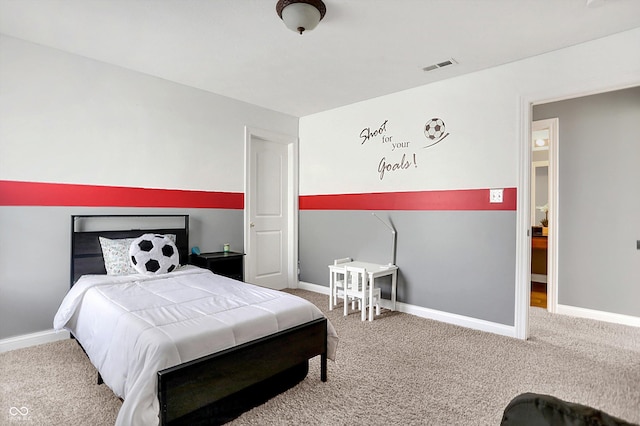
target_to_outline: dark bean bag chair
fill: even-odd
[[[501,426],[627,426],[637,426],[598,410],[584,405],[567,402],[548,395],[529,393],[524,393],[514,398],[507,406],[504,411]]]

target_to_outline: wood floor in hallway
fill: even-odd
[[[535,307],[547,308],[547,300],[546,283],[531,282],[531,289],[530,306]]]

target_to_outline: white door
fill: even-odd
[[[297,246],[292,227],[294,192],[291,184],[290,141],[254,130],[248,130],[246,134],[247,144],[247,171],[245,207],[247,226],[245,235],[246,267],[245,280],[250,283],[270,288],[279,289],[297,286],[292,272],[296,253],[292,252]]]

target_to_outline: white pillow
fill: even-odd
[[[129,249],[135,238],[117,239],[110,239],[103,237],[99,237],[100,244],[102,249],[104,263],[106,271],[108,275],[119,275],[136,274],[137,272],[131,264],[129,256]]]
[[[171,272],[179,266],[179,253],[175,244],[168,236],[159,234],[153,234],[145,234],[136,239],[130,244],[129,255],[133,267],[138,272],[144,274],[162,274]]]

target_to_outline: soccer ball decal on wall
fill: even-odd
[[[171,272],[179,266],[179,253],[173,241],[168,236],[157,234],[144,234],[133,241],[130,247],[129,252],[132,265],[138,272],[145,274],[158,274]]]
[[[425,124],[424,133],[427,138],[429,143],[424,148],[434,145],[442,140],[449,135],[449,133],[445,133],[446,129],[445,124],[443,120],[439,118],[433,118]]]

